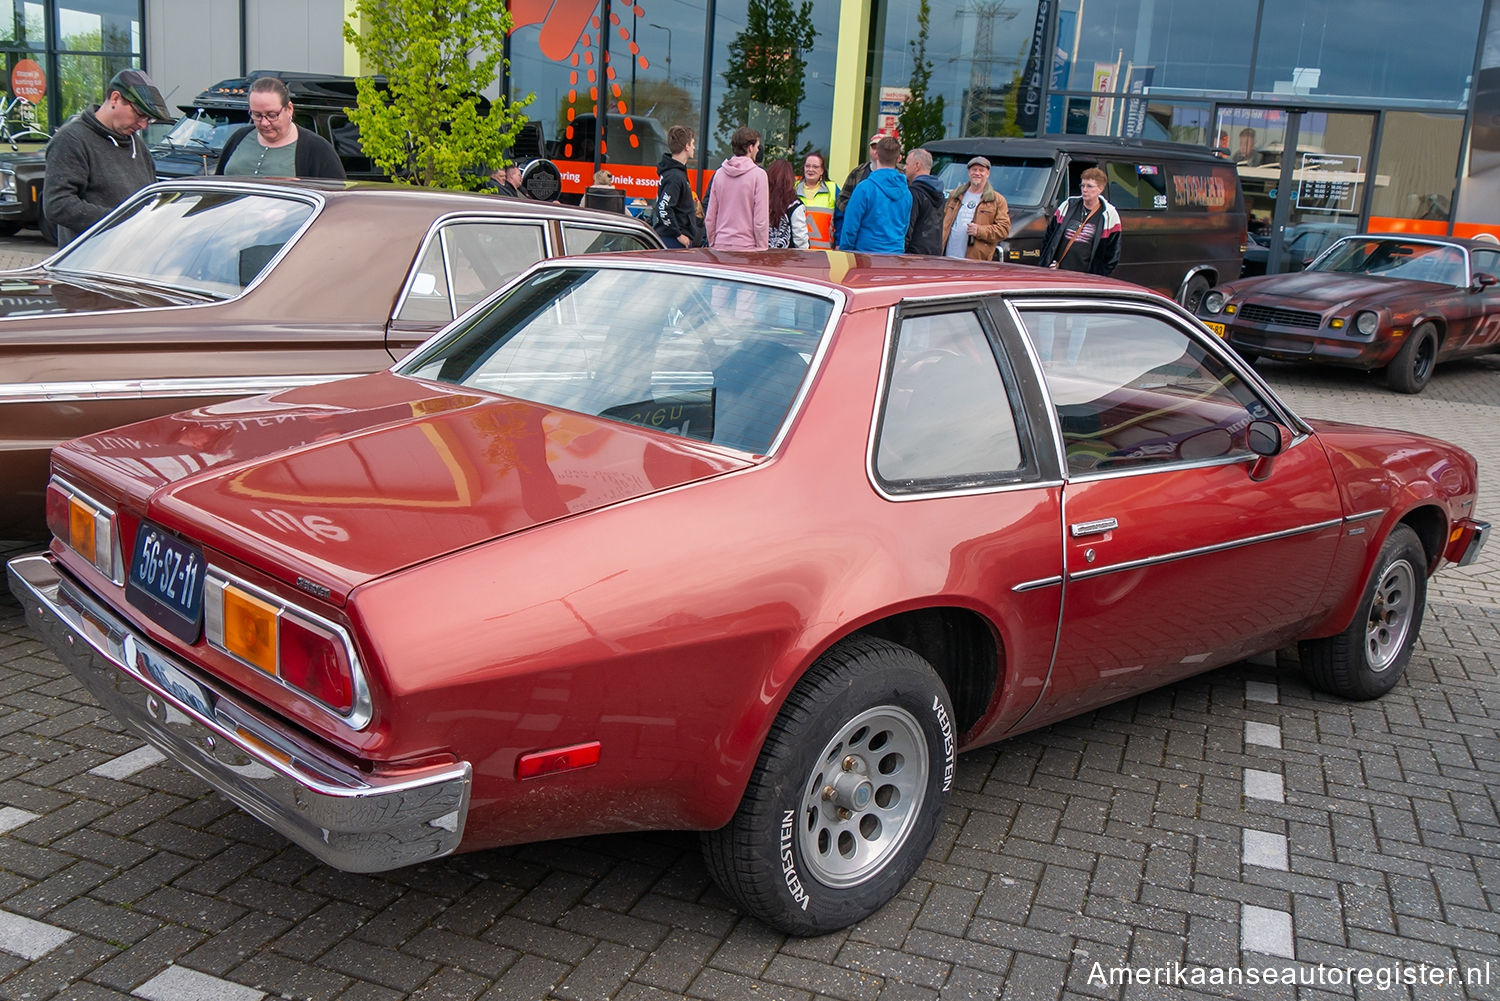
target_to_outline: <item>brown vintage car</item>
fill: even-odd
[[[1242,279],[1213,289],[1204,297],[1198,313],[1207,325],[1250,362],[1261,357],[1383,371],[1388,387],[1402,393],[1419,393],[1431,378],[1437,363],[1500,350],[1500,245],[1467,239],[1396,234],[1361,234],[1341,238],[1300,272]]]
[[[297,181],[244,181],[199,178],[151,185],[69,246],[32,269],[0,273],[0,538],[41,538],[49,449],[68,438],[187,408],[384,369],[464,310],[540,259],[564,254],[661,247],[650,228],[625,216],[495,196],[369,184]]]

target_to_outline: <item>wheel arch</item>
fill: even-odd
[[[1189,285],[1195,277],[1201,276],[1207,279],[1210,288],[1216,287],[1219,283],[1217,268],[1210,264],[1199,264],[1191,267],[1186,271],[1173,298],[1178,304],[1183,304],[1183,299]]]
[[[829,642],[808,664],[814,663],[828,649],[852,636],[864,635],[887,640],[912,650],[928,662],[946,688],[952,701],[959,734],[967,733],[983,717],[993,701],[1003,673],[1004,647],[993,625],[982,615],[971,609],[955,606],[930,606],[887,614],[869,621]]]
[[[1430,576],[1433,567],[1443,552],[1449,529],[1448,520],[1440,506],[1435,503],[1425,503],[1411,509],[1392,525],[1403,524],[1411,528],[1417,536],[1427,557],[1427,571]]]

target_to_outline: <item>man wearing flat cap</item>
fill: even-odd
[[[43,210],[57,230],[59,246],[63,246],[141,188],[155,180],[154,162],[141,131],[152,121],[169,123],[175,120],[155,83],[140,69],[126,69],[115,74],[106,87],[104,101],[62,125],[47,146]]]
[[[1011,223],[1006,200],[989,183],[991,164],[984,156],[975,156],[968,161],[969,185],[955,188],[945,203],[942,235],[944,256],[986,261],[995,259],[998,246],[1009,235]]]

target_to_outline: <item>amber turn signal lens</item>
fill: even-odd
[[[278,636],[277,609],[269,604],[232,586],[223,589],[223,643],[226,651],[271,675],[277,674],[277,656]]]
[[[96,562],[96,511],[75,497],[70,497],[69,502],[69,530],[68,545],[91,562]]]

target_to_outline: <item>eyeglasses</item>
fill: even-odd
[[[249,113],[250,119],[254,122],[267,122],[277,120],[284,112],[287,108],[285,106],[273,112],[257,112],[253,111]]]

